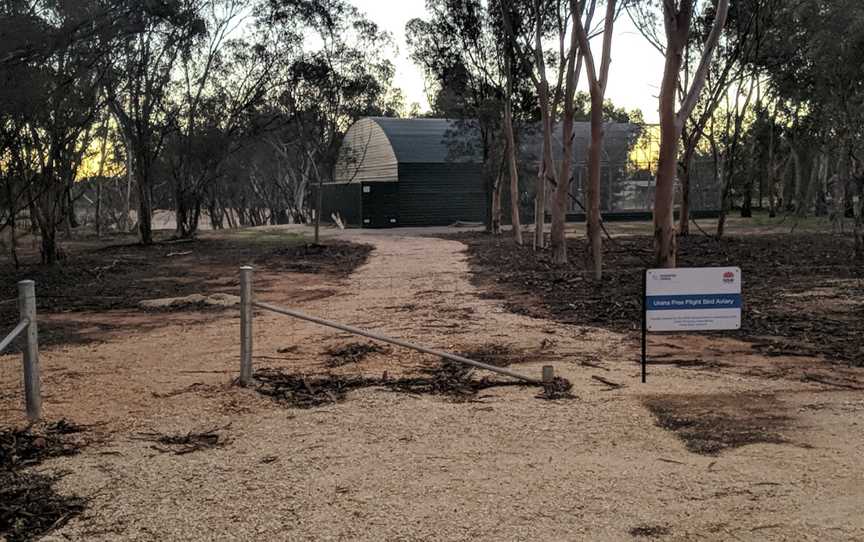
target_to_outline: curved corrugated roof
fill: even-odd
[[[475,121],[467,121],[443,119],[403,119],[379,117],[369,118],[381,127],[389,140],[398,162],[403,163],[431,163],[460,162],[477,163],[482,162],[482,151],[479,147],[479,130]]]
[[[405,119],[378,117],[367,117],[359,120],[349,128],[343,141],[336,169],[334,181],[338,183],[353,182],[398,182],[398,164],[403,163],[482,163],[482,144],[478,125],[476,120],[428,119]],[[639,131],[639,127],[631,124],[607,123],[604,127],[605,134],[603,149],[604,160],[625,161]],[[530,162],[539,160],[542,147],[542,137],[539,124],[528,124],[520,127],[520,160]],[[590,123],[577,121],[574,125],[573,157],[575,166],[585,163],[590,136]],[[553,156],[556,161],[561,158],[561,123],[556,123],[553,132]]]

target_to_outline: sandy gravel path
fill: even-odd
[[[369,262],[344,282],[323,283],[292,275],[258,275],[259,298],[439,347],[460,349],[492,342],[508,344],[537,353],[513,368],[537,375],[547,362],[574,383],[575,401],[538,401],[535,388],[503,387],[484,391],[476,402],[463,403],[372,388],[351,393],[345,402],[313,410],[288,410],[251,391],[228,386],[237,364],[238,322],[228,313],[207,323],[150,330],[97,345],[64,348],[45,352],[47,416],[97,424],[107,440],[77,456],[46,462],[43,470],[70,469],[60,489],[94,497],[87,512],[48,539],[55,540],[627,540],[644,533],[665,540],[864,540],[864,433],[861,420],[864,398],[860,391],[830,390],[815,384],[758,378],[733,370],[697,370],[671,366],[654,367],[648,385],[639,384],[633,337],[510,314],[472,287],[462,244],[448,240],[355,233],[348,236],[377,247]],[[646,397],[681,393],[738,397],[767,396],[789,422],[779,429],[783,443],[746,445],[713,457],[691,453],[673,433],[661,428],[643,402]],[[325,372],[322,349],[349,338],[275,315],[261,314],[256,318],[256,365]],[[185,431],[222,426],[232,442],[222,448],[177,456],[157,452],[134,435],[142,431]],[[397,374],[435,363],[427,356],[397,350],[340,371]],[[338,294],[321,300],[297,295],[297,290],[335,289]],[[615,391],[591,378],[596,375],[627,386]],[[733,352],[743,346],[726,339],[712,345]],[[12,390],[15,381],[4,375],[0,390]]]

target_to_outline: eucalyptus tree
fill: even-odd
[[[284,58],[273,69],[279,70],[280,83],[275,89],[275,100],[284,118],[284,127],[290,135],[290,152],[298,158],[292,161],[316,185],[315,220],[315,243],[319,240],[322,188],[323,184],[333,179],[342,136],[352,122],[364,116],[392,116],[398,113],[395,108],[401,105],[401,95],[392,85],[394,68],[388,54],[392,46],[392,38],[345,0],[270,0],[265,20],[275,34],[294,36],[298,30],[315,37],[316,47],[305,47],[295,55]]]
[[[54,263],[58,258],[57,227],[65,221],[71,225],[72,205],[71,190],[92,137],[92,126],[100,107],[99,85],[103,75],[98,66],[106,45],[93,13],[99,8],[91,4],[6,1],[0,9],[0,26],[3,30],[0,69],[4,84],[0,92],[0,120],[4,137],[0,163],[11,224],[15,222],[16,211],[26,205],[40,232],[42,263]],[[72,29],[84,29],[89,27],[92,31],[90,39],[67,39]],[[45,46],[39,37],[51,44]]]
[[[789,103],[798,113],[792,120],[792,127],[813,137],[799,139],[800,143],[793,148],[799,155],[799,164],[806,154],[813,154],[812,138],[816,137],[825,145],[824,149],[837,157],[838,184],[844,189],[836,204],[849,209],[857,191],[859,205],[856,214],[856,256],[864,261],[864,226],[861,218],[864,213],[861,170],[864,148],[861,143],[864,132],[864,4],[854,0],[835,0],[831,2],[799,2],[778,4],[774,13],[774,23],[768,30],[764,46],[757,60],[769,79],[772,90],[781,99]],[[798,207],[811,204],[810,200],[797,202]],[[816,167],[811,159],[810,177]]]
[[[588,265],[596,281],[602,279],[602,243],[600,205],[600,182],[603,139],[603,108],[611,60],[611,52],[613,27],[617,12],[615,0],[606,0],[606,9],[603,28],[603,40],[599,66],[594,57],[589,39],[589,33],[582,21],[578,11],[574,9],[574,32],[580,44],[580,54],[585,63],[591,101],[591,140],[588,152],[588,166],[589,172],[585,198],[587,207]],[[592,5],[589,11],[593,11],[594,0],[591,0]]]
[[[515,48],[515,34],[522,29],[523,19],[519,10],[525,5],[511,1],[451,0],[427,1],[428,19],[412,19],[405,28],[411,57],[424,71],[431,96],[432,114],[460,120],[467,130],[480,129],[480,151],[484,164],[484,174],[491,201],[490,228],[495,234],[500,232],[503,181],[505,169],[509,178],[510,218],[516,240],[521,244],[520,191],[518,157],[518,140],[515,125],[533,105],[533,93],[526,73],[531,68]]]
[[[155,170],[167,136],[174,130],[178,111],[170,99],[178,62],[207,31],[206,23],[201,16],[199,0],[167,0],[160,2],[141,3],[134,0],[106,0],[120,6],[128,6],[128,23],[135,32],[119,35],[112,44],[112,54],[104,62],[107,75],[102,88],[123,138],[129,176],[135,181],[138,201],[138,229],[141,242],[148,245],[153,242],[152,222]]]
[[[255,132],[260,129],[261,116],[252,113],[261,109],[278,80],[273,69],[281,56],[291,53],[277,50],[265,43],[271,35],[255,21],[251,3],[247,0],[208,0],[200,6],[200,14],[206,24],[206,32],[181,53],[178,67],[179,79],[169,99],[175,112],[173,131],[169,134],[162,162],[173,187],[173,197],[178,237],[189,237],[196,233],[203,206],[218,208],[214,201],[214,185],[219,178],[228,159],[247,144]]]
[[[696,106],[707,77],[714,52],[725,24],[729,9],[729,0],[718,0],[716,12],[697,67],[688,87],[679,90],[684,51],[689,39],[696,0],[662,0],[662,14],[665,32],[665,62],[659,98],[660,145],[654,207],[655,264],[662,267],[676,267],[677,247],[673,210],[678,148],[684,124]],[[678,107],[677,98],[679,91],[684,97]]]

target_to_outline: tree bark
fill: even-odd
[[[693,164],[693,160],[688,148],[684,150],[684,154],[678,167],[678,184],[681,188],[681,206],[678,212],[678,236],[685,237],[690,235],[690,169]]]
[[[500,6],[507,44],[505,44],[504,59],[505,79],[504,116],[503,123],[510,179],[511,226],[516,244],[521,246],[523,242],[522,231],[519,209],[519,189],[517,159],[518,150],[516,146],[513,123],[513,106],[512,99],[514,90],[512,65],[513,57],[513,50],[517,45],[510,19],[509,8],[509,2],[501,1]]]
[[[534,4],[536,24],[535,31],[535,60],[538,77],[537,89],[543,134],[543,146],[535,193],[535,218],[534,247],[536,251],[545,248],[545,233],[546,191],[547,178],[551,175],[554,181],[555,172],[552,157],[552,123],[550,107],[549,85],[546,70],[542,40],[542,27],[543,19],[540,0],[535,0]]]
[[[138,168],[139,173],[136,177],[137,192],[139,200],[138,204],[138,230],[141,243],[145,245],[149,245],[153,243],[152,226],[152,202],[149,176],[144,170],[148,168]]]
[[[752,218],[752,193],[753,185],[752,176],[748,174],[745,184],[742,196],[742,205],[740,213],[741,218]]]
[[[576,18],[581,22],[581,12],[571,3],[572,15],[574,22],[565,73],[564,106],[564,112],[562,126],[562,158],[555,188],[551,214],[552,221],[550,239],[553,262],[560,265],[567,264],[568,258],[566,240],[566,215],[570,193],[570,180],[572,176],[572,166],[574,135],[573,131],[575,111],[574,98],[583,60],[581,56],[577,54],[579,46],[578,24]],[[588,26],[593,17],[595,4],[593,2],[588,11]]]
[[[498,171],[492,192],[491,213],[491,233],[494,235],[501,235],[502,205],[503,170],[503,167]]]
[[[678,133],[673,114],[670,118],[662,113],[664,101],[668,101],[668,107],[674,108],[674,93],[670,92],[667,98],[661,90],[661,136],[653,218],[654,228],[655,264],[660,267],[672,268],[676,267],[677,245],[674,224],[674,183],[676,168]]]
[[[567,79],[564,102],[564,114],[562,126],[562,159],[555,189],[552,212],[552,222],[550,239],[553,263],[561,265],[566,264],[568,260],[566,240],[566,215],[570,186],[574,136],[573,132],[574,124],[574,98],[578,72],[575,68],[575,54],[576,43],[571,43],[571,56],[568,60]]]
[[[857,213],[855,219],[854,233],[855,243],[855,260],[859,266],[864,266],[864,173],[859,173],[856,184],[857,184],[858,200]]]
[[[600,190],[602,153],[604,132],[602,103],[604,97],[599,93],[592,93],[591,120],[591,140],[588,151],[588,181],[586,185],[586,232],[588,239],[588,256],[587,261],[593,274],[594,279],[599,281],[602,277],[602,237],[600,204],[601,196]]]
[[[688,144],[683,156],[679,167],[678,178],[681,191],[681,202],[679,211],[678,236],[688,236],[690,231],[689,225],[690,221],[690,173],[692,167],[693,153],[696,149]]]
[[[516,243],[521,246],[523,242],[519,212],[519,200],[518,171],[516,159],[516,151],[515,138],[513,130],[512,115],[512,104],[509,95],[505,98],[504,123],[504,127],[507,149],[507,156],[510,179],[511,227],[512,226],[514,238]]]
[[[602,232],[600,208],[601,190],[601,165],[604,130],[603,121],[603,103],[607,86],[609,69],[611,61],[611,44],[616,8],[616,0],[607,0],[600,68],[596,68],[586,28],[582,23],[581,17],[574,16],[574,31],[579,39],[580,55],[585,63],[589,84],[591,103],[591,140],[588,151],[588,177],[586,185],[586,232],[588,239],[587,267],[591,270],[594,280],[598,281],[602,279]],[[572,10],[577,11],[574,3]]]
[[[653,218],[654,227],[655,263],[658,267],[671,268],[676,267],[677,245],[674,223],[674,184],[676,176],[678,144],[683,125],[677,119],[675,102],[678,79],[682,61],[682,53],[688,30],[676,32],[667,31],[668,41],[664,72],[659,99],[660,131],[660,143]],[[689,27],[689,17],[685,24]]]

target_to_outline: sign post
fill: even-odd
[[[741,289],[742,279],[740,267],[726,267],[721,268],[693,268],[647,269],[643,275],[642,346],[642,383],[646,382],[647,364],[647,332],[684,332],[740,329],[742,300]]]

